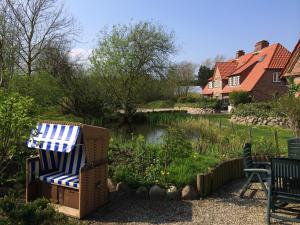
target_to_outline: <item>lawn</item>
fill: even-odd
[[[222,114],[219,114],[215,115],[207,115],[203,117],[207,119],[214,123],[219,125],[219,127],[221,122],[221,127],[225,127],[227,128],[231,127],[233,131],[237,133],[240,132],[246,132],[250,133],[250,129],[251,127],[252,140],[255,140],[254,141],[258,139],[265,138],[269,140],[273,140],[275,143],[275,132],[277,132],[279,149],[282,149],[282,152],[287,152],[287,140],[292,137],[294,137],[294,134],[292,130],[285,129],[277,127],[263,126],[255,126],[238,124],[234,124],[230,122],[230,115]]]

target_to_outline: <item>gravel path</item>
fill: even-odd
[[[245,181],[241,180],[227,184],[223,189],[203,200],[187,201],[172,201],[156,202],[145,200],[136,199],[133,197],[119,197],[113,196],[109,204],[96,212],[84,221],[88,224],[97,225],[106,224],[104,225],[121,224],[203,224],[208,225],[212,224],[245,225],[255,225],[264,224],[266,203],[263,191],[248,191],[248,195],[245,196],[245,199],[240,199],[238,195],[241,187]],[[292,224],[290,223],[273,223],[276,224]]]

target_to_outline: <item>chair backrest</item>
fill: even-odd
[[[282,158],[273,158],[271,161],[271,176],[272,192],[275,192],[281,194],[285,194],[299,197],[300,199],[300,160],[298,159]]]
[[[300,138],[293,138],[288,140],[288,157],[291,158],[296,159],[300,159]]]
[[[249,143],[245,143],[243,150],[243,154],[244,166],[246,169],[249,168],[253,168],[253,162],[251,152],[251,144]]]
[[[80,168],[84,166],[86,161],[86,156],[84,148],[84,146],[82,143],[82,138],[77,144],[75,148],[70,152],[69,153],[65,152],[58,152],[43,150],[39,149],[40,161],[40,166],[42,171],[53,170],[53,171],[58,170],[58,171],[73,174],[79,174],[79,172]]]

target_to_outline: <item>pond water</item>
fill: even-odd
[[[166,132],[167,127],[163,126],[155,126],[147,124],[135,124],[131,125],[113,126],[109,127],[109,128],[111,132],[111,136],[117,136],[129,139],[134,135],[143,135],[146,141],[146,142],[154,144],[156,143],[160,143],[161,142],[161,138]]]

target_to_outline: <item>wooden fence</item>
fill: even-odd
[[[197,177],[197,190],[200,197],[204,197],[210,194],[228,182],[235,179],[242,178],[244,177],[244,173],[243,168],[244,170],[243,158],[239,158],[230,160],[221,163],[212,169],[209,173],[203,174],[198,174]],[[252,161],[270,161],[271,157],[267,156],[254,156]]]

